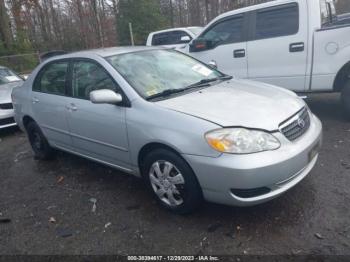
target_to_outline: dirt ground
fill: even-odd
[[[130,254],[214,254],[218,255],[233,254],[327,254],[350,254],[350,123],[345,120],[339,105],[337,95],[314,95],[307,100],[311,108],[322,120],[324,127],[324,143],[317,165],[307,178],[280,198],[259,206],[247,208],[236,208],[207,203],[196,213],[186,216],[177,216],[162,210],[156,204],[140,180],[103,166],[65,153],[59,153],[55,160],[50,162],[41,162],[34,159],[25,135],[16,128],[0,132],[0,254],[82,254],[86,255],[115,254],[125,255]],[[92,211],[94,198],[96,202],[96,212]]]

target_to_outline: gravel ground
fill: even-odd
[[[214,254],[219,255],[232,254],[323,254],[327,255],[340,254],[350,255],[350,122],[345,121],[338,103],[339,97],[335,95],[313,95],[307,100],[311,108],[320,118],[324,125],[324,143],[317,166],[304,181],[281,197],[263,205],[247,208],[236,208],[206,203],[197,213],[186,216],[177,216],[160,209],[145,188],[141,180],[111,169],[65,153],[59,153],[55,161],[41,162],[34,159],[25,135],[15,128],[0,132],[0,254],[83,254],[88,255],[111,254]],[[96,199],[96,212],[93,211],[93,199]]]

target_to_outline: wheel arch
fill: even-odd
[[[180,157],[183,158],[179,152],[177,150],[170,146],[159,142],[152,142],[143,146],[140,151],[139,150],[137,161],[138,159],[138,166],[140,170],[141,175],[142,173],[142,168],[143,162],[146,156],[151,152],[157,149],[163,149],[168,150],[174,153]]]
[[[28,124],[31,122],[35,122],[35,120],[31,117],[29,115],[25,115],[22,119],[23,125],[26,130]]]
[[[333,90],[336,92],[340,92],[344,87],[344,83],[348,80],[346,79],[350,79],[350,61],[348,61],[338,72],[334,81],[333,88]]]

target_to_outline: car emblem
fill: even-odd
[[[303,119],[299,118],[297,121],[298,126],[302,129],[305,127],[305,121]]]

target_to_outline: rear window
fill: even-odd
[[[255,39],[262,39],[278,37],[296,34],[299,29],[299,9],[297,4],[295,3],[269,8],[263,9],[258,11],[256,17],[256,24]]]

